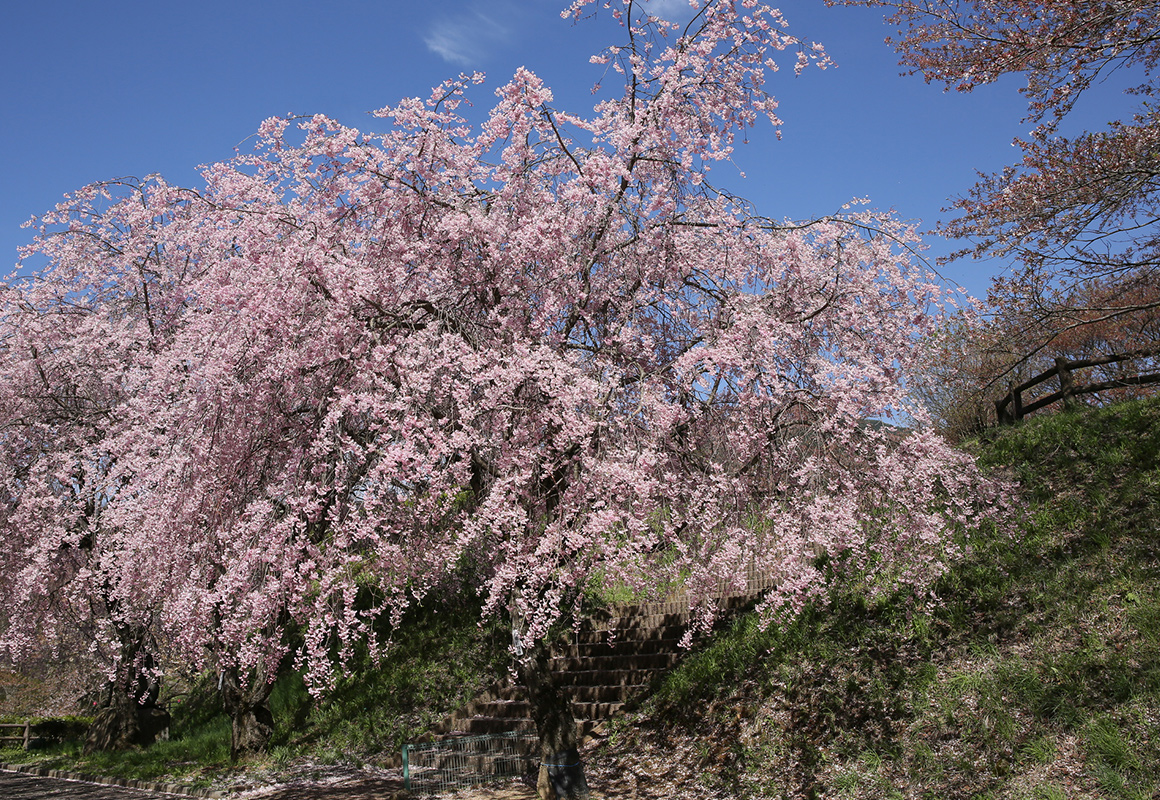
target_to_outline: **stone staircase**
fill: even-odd
[[[550,665],[571,700],[574,715],[584,740],[596,734],[601,723],[618,713],[627,702],[643,694],[655,680],[673,667],[688,651],[679,646],[690,622],[687,601],[683,600],[617,606],[597,613],[585,620],[568,644],[554,648]],[[536,731],[522,687],[508,683],[495,686],[458,711],[432,732],[432,738],[526,731]],[[746,593],[720,598],[720,622],[752,606],[773,582],[750,574]]]

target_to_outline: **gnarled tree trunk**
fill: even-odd
[[[526,690],[540,742],[540,766],[537,787],[540,800],[553,800],[557,798],[587,798],[589,793],[579,753],[580,739],[570,700],[560,686],[550,668],[550,648],[542,641],[536,643],[533,649],[519,665],[520,678]]]
[[[136,746],[146,746],[154,742],[170,725],[170,714],[157,705],[160,687],[153,670],[155,663],[153,656],[146,648],[147,636],[140,632],[125,631],[122,640],[123,657],[116,678],[104,686],[98,695],[96,715],[86,735],[84,752],[121,750]]]
[[[102,699],[93,722],[89,727],[83,752],[121,750],[136,746],[149,746],[170,726],[170,714],[153,703],[142,704],[114,684],[110,684],[102,692]]]
[[[273,686],[263,670],[259,670],[248,682],[244,684],[237,668],[228,668],[222,672],[221,689],[224,709],[231,718],[231,759],[235,761],[239,758],[262,753],[266,751],[274,730],[273,718],[268,703]]]

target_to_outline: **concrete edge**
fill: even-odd
[[[226,798],[231,796],[232,792],[194,788],[171,783],[101,776],[40,767],[35,764],[14,764],[0,763],[0,770],[21,773],[39,777],[46,777],[156,792],[184,796],[204,798]]]

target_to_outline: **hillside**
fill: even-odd
[[[972,556],[937,585],[938,604],[922,610],[898,598],[870,606],[847,590],[837,589],[827,610],[815,609],[781,633],[760,631],[745,619],[683,665],[594,752],[593,785],[615,784],[644,796],[898,798],[1152,798],[1160,787],[1160,402],[1156,399],[1030,420],[971,445],[985,465],[1018,482],[1026,505],[1016,541],[977,541]]]
[[[1152,798],[1160,788],[1160,399],[1028,420],[970,445],[984,465],[1018,486],[1025,503],[1017,537],[975,541],[971,556],[936,586],[937,600],[921,606],[899,597],[868,605],[853,586],[836,586],[827,608],[813,608],[783,631],[762,632],[746,617],[690,657],[585,755],[595,796],[642,797],[935,798],[1046,800],[1065,798]],[[340,693],[318,705],[309,701],[295,675],[284,680],[274,699],[280,732],[268,760],[230,768],[225,717],[193,695],[176,712],[175,738],[143,753],[85,759],[67,747],[41,756],[49,764],[136,777],[174,775],[199,785],[278,780],[278,775],[326,773],[330,765],[375,764],[381,754],[455,706],[501,666],[503,631],[478,627],[472,614],[425,616],[384,663],[343,679]]]

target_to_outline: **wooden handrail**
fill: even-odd
[[[30,748],[32,723],[26,720],[24,723],[0,723],[0,730],[7,729],[16,729],[21,730],[21,735],[17,736],[6,736],[0,733],[0,741],[18,741],[22,742],[23,748],[26,752]]]
[[[1119,388],[1160,382],[1160,373],[1141,374],[1108,380],[1077,387],[1072,371],[1107,364],[1150,357],[1160,354],[1160,349],[1150,348],[1126,353],[1069,361],[1061,357],[1055,358],[1055,366],[1020,384],[1009,384],[1008,391],[1004,396],[995,401],[996,419],[999,424],[1011,423],[1020,420],[1027,414],[1061,400],[1067,406],[1072,398],[1079,395]],[[1060,390],[1039,398],[1024,407],[1021,393],[1057,375],[1060,382]]]

